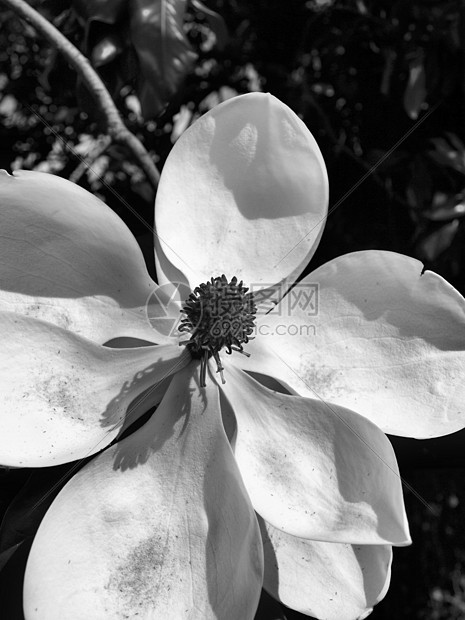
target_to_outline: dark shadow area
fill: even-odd
[[[428,469],[404,468],[402,473],[405,479],[434,511],[434,513],[409,491],[405,489],[405,500],[413,542],[412,546],[394,550],[391,586],[384,601],[376,607],[371,617],[375,620],[391,620],[397,618],[404,620],[462,620],[465,615],[465,586],[463,576],[465,572],[465,535],[463,525],[465,517],[465,480],[463,467],[458,468]]]
[[[126,413],[132,406],[133,418],[147,405],[147,409],[159,402],[163,396],[167,386],[168,379],[185,365],[182,360],[164,360],[160,358],[142,370],[136,373],[132,380],[125,381],[121,387],[119,393],[108,403],[104,412],[102,412],[100,422],[102,427],[119,428],[125,429],[127,425]],[[138,397],[131,396],[139,392]],[[149,388],[142,388],[148,384]]]
[[[176,398],[175,388],[172,384],[163,388],[167,390],[161,403],[154,413],[147,419],[146,423],[139,427],[131,434],[115,444],[114,463],[114,469],[124,470],[133,468],[146,463],[150,455],[158,451],[164,446],[165,442],[173,436],[176,425],[179,420],[183,420],[182,427],[179,432],[179,439],[185,432],[190,421],[191,406],[190,397],[195,388],[185,388],[181,398]],[[173,402],[179,409],[172,410]]]
[[[118,337],[110,340],[104,343],[102,345],[111,348],[134,348],[148,346],[153,346],[155,342],[150,342],[148,341],[130,337]]]
[[[273,377],[264,374],[251,371],[244,371],[249,375],[256,381],[265,387],[273,391],[284,394],[290,395],[291,393],[288,389],[281,384],[278,380]]]
[[[465,429],[446,436],[424,440],[420,440],[397,436],[389,435],[389,438],[394,448],[401,473],[405,470],[408,471],[412,469],[425,469],[425,477],[436,470],[440,471],[445,468],[465,468]]]
[[[23,612],[23,591],[24,574],[29,553],[33,539],[31,538],[23,543],[5,566],[1,573],[0,586],[0,604],[3,617],[7,620],[25,620]]]
[[[130,403],[127,409],[124,417],[124,421],[120,429],[119,433],[114,442],[120,441],[145,424],[153,413],[161,401],[173,377],[170,376],[148,389]]]
[[[262,590],[258,608],[255,616],[255,620],[288,620],[289,616],[285,613],[283,606],[272,597],[264,590]]]

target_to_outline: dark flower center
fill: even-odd
[[[200,382],[203,388],[206,384],[206,375],[208,359],[214,357],[223,383],[224,384],[223,369],[219,353],[224,347],[229,355],[234,351],[248,355],[243,349],[242,344],[248,342],[254,329],[255,316],[257,311],[253,296],[243,285],[241,280],[238,284],[236,276],[232,278],[230,282],[223,276],[212,278],[209,282],[200,284],[189,296],[181,311],[185,316],[181,321],[178,331],[191,333],[191,337],[187,344],[191,354],[195,358],[201,360]]]

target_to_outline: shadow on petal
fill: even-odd
[[[321,162],[318,148],[302,123],[289,109],[276,99],[266,94],[242,99],[241,114],[229,115],[227,121],[217,122],[209,118],[214,137],[210,148],[210,166],[218,171],[225,186],[232,193],[236,206],[244,217],[251,220],[263,218],[272,219],[299,216],[307,213],[311,196],[308,192],[312,173],[319,182],[313,184],[313,194],[318,194],[324,184],[324,175],[321,171]]]
[[[166,359],[161,357],[145,368],[137,372],[131,380],[127,380],[121,385],[119,393],[109,401],[101,416],[100,422],[102,427],[120,428],[123,432],[131,421],[123,412],[141,411],[147,402],[147,409],[160,402],[167,387],[167,383],[172,376],[186,365],[186,356],[183,356],[167,365]],[[138,395],[135,403],[129,400],[134,395]],[[154,355],[157,349],[153,348]],[[135,416],[130,415],[135,420]]]
[[[34,541],[26,571],[24,595],[26,620],[75,620],[77,616],[89,620],[136,618],[190,618],[198,620],[253,620],[260,594],[263,575],[263,549],[258,523],[245,491],[221,422],[217,387],[211,380],[200,394],[196,367],[193,363],[175,375],[158,411],[144,426],[121,442],[124,446],[112,446],[87,464],[62,490],[44,518]],[[115,467],[115,455],[123,448],[129,459],[129,467]],[[145,450],[147,444],[148,459],[133,467]],[[138,456],[129,458],[131,451]]]
[[[154,433],[150,442],[140,442],[136,446],[123,442],[116,443],[114,447],[114,469],[124,471],[145,464],[151,455],[161,450],[164,445],[173,435],[178,419],[183,418],[184,420],[183,425],[179,433],[179,437],[184,433],[189,423],[190,415],[190,397],[182,401],[177,417],[173,415],[168,425],[164,425],[164,429],[163,434]],[[168,377],[156,386],[152,394],[147,397],[152,403],[155,399],[161,402],[164,395],[159,398],[161,392],[167,392],[173,377]],[[135,402],[133,406],[136,412],[141,406],[139,402]],[[195,388],[189,388],[189,394],[191,395],[195,392]],[[203,403],[207,407],[207,400],[205,395]],[[157,410],[152,414],[157,417]]]
[[[384,598],[389,586],[391,573],[392,549],[391,545],[356,545],[320,542],[294,537],[279,531],[259,517],[259,522],[264,543],[265,570],[264,587],[270,594],[292,609],[327,620],[354,620],[368,616],[374,605]]]
[[[180,269],[193,288],[213,276],[224,273],[229,280],[234,276],[249,285],[256,284],[263,288],[283,281],[302,270],[315,250],[323,228],[327,211],[328,185],[325,165],[317,144],[304,124],[289,108],[267,93],[249,93],[229,100],[209,111],[184,132],[173,148],[165,164],[156,199],[155,215],[157,232],[160,236],[156,249],[159,264],[166,276],[178,281]]]
[[[239,371],[230,365],[225,372],[226,383],[220,387],[234,412],[237,422],[237,434],[234,447],[235,454],[243,479],[256,511],[275,527],[293,535],[322,541],[345,542],[364,544],[409,544],[408,524],[403,503],[402,487],[394,452],[390,443],[382,431],[364,418],[349,410],[323,401],[275,392],[265,387],[243,371]]]

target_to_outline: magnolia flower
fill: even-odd
[[[26,620],[155,618],[240,620],[253,619],[262,587],[287,606],[325,620],[350,620],[365,617],[388,590],[393,545],[407,545],[410,540],[395,455],[383,431],[414,437],[430,437],[450,433],[464,427],[463,394],[464,299],[440,277],[424,270],[416,260],[390,252],[359,252],[336,259],[307,276],[292,290],[289,285],[308,263],[322,234],[328,199],[326,170],[318,146],[302,122],[273,96],[255,93],[231,99],[201,117],[176,143],[164,167],[156,201],[156,260],[160,288],[148,276],[139,247],[119,218],[93,195],[62,179],[38,172],[3,173],[0,185],[0,318],[3,336],[0,354],[0,461],[8,466],[49,466],[99,453],[66,484],[43,519],[33,544],[25,574],[24,603]],[[165,305],[160,301],[168,281],[189,287],[190,297]],[[148,299],[152,316],[182,317],[180,332],[172,335],[147,318]],[[118,442],[112,442],[135,417],[159,402],[158,408],[147,422]],[[283,297],[268,313],[263,309],[270,294]]]

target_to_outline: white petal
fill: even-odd
[[[358,620],[369,615],[374,605],[384,598],[390,584],[392,556],[392,547],[388,545],[354,545],[338,543],[317,542],[294,537],[279,531],[261,519],[259,519],[264,545],[265,566],[264,587],[273,596],[292,609],[322,620]]]
[[[245,348],[251,355],[250,361],[239,355],[231,362],[244,368],[271,375],[299,394],[320,398],[351,409],[367,417],[387,433],[422,438],[446,435],[465,427],[465,299],[441,277],[429,271],[422,272],[422,265],[414,259],[391,252],[365,251],[340,257],[322,266],[300,282],[272,313],[260,318],[256,339]],[[315,285],[319,287],[317,312],[309,303]]]
[[[158,345],[133,349],[113,349],[104,347],[44,321],[36,320],[13,313],[0,312],[0,329],[3,337],[0,351],[0,463],[12,466],[40,466],[53,465],[85,457],[101,450],[113,440],[126,422],[126,412],[132,401],[148,389],[159,385],[166,378],[188,363],[190,357],[186,350],[174,345]],[[147,402],[147,410],[152,404],[151,396]]]
[[[258,524],[244,488],[221,423],[217,388],[212,381],[206,390],[199,391],[197,379],[192,365],[175,376],[160,407],[148,423],[131,436],[105,451],[85,467],[64,487],[42,522],[33,544],[26,571],[24,595],[26,620],[90,620],[138,618],[172,618],[178,620],[252,620],[259,601],[263,571],[262,543]]]
[[[255,288],[276,284],[304,268],[315,249],[322,232],[327,209],[328,187],[325,165],[316,142],[302,121],[286,106],[269,94],[250,93],[224,102],[207,113],[182,135],[173,148],[164,166],[157,194],[155,214],[157,236],[156,251],[159,278],[187,282],[193,287],[223,273],[229,278],[236,276]]]
[[[126,336],[160,343],[167,341],[153,329],[146,317],[145,304],[157,287],[148,275],[140,248],[123,222],[105,205],[89,192],[70,182],[50,174],[35,172],[16,172],[13,177],[1,170],[0,178],[0,310],[13,311],[45,320],[101,343],[117,337]]]
[[[221,386],[236,416],[237,424],[234,452],[246,487],[256,511],[273,526],[291,535],[322,541],[368,544],[409,544],[410,540],[402,493],[401,481],[394,452],[389,441],[379,428],[361,416],[341,407],[324,403],[318,400],[277,393],[259,384],[244,372],[227,366],[224,374],[226,383]]]

